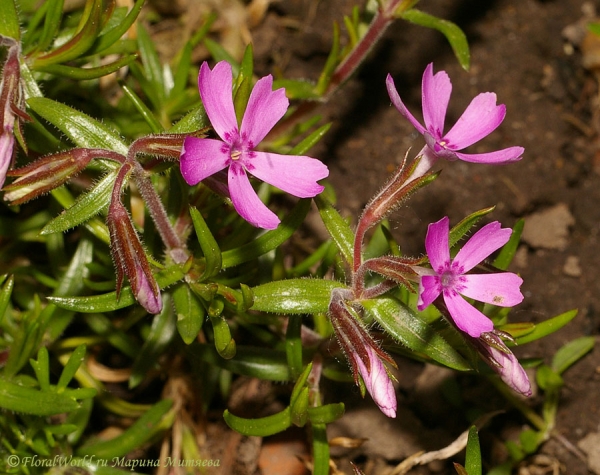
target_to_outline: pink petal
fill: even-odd
[[[250,95],[246,110],[243,117],[240,131],[243,138],[244,136],[255,146],[261,141],[273,127],[285,114],[289,105],[289,101],[285,94],[285,89],[281,88],[275,91],[272,90],[273,79],[271,74],[258,80],[255,85]]]
[[[448,147],[454,150],[461,150],[475,143],[488,135],[496,129],[501,123],[505,117],[506,109],[505,105],[496,105],[496,93],[482,93],[475,97],[449,132],[445,135],[444,139],[448,142]]]
[[[201,66],[198,80],[201,99],[205,110],[214,129],[221,139],[226,140],[226,135],[230,134],[234,131],[238,132],[238,126],[232,96],[232,70],[230,65],[225,61],[221,61],[215,65],[214,69],[211,71],[207,63],[203,62]]]
[[[517,305],[522,302],[523,298],[520,288],[523,281],[519,276],[513,273],[505,272],[507,273],[487,274],[471,274],[462,276],[462,283],[466,286],[460,290],[461,294],[475,300],[503,307],[511,307]]]
[[[452,318],[458,328],[471,336],[477,338],[484,332],[492,331],[494,327],[493,322],[485,315],[470,304],[459,295],[455,293],[444,293],[444,300]]]
[[[502,380],[510,387],[514,390],[527,397],[532,396],[531,385],[527,374],[517,359],[500,340],[499,344],[500,344],[509,351],[509,355],[491,346],[487,347],[491,356],[501,367],[491,366],[499,375]]]
[[[237,212],[247,221],[254,226],[266,229],[276,229],[280,221],[276,215],[266,207],[259,198],[250,183],[247,175],[243,167],[238,163],[234,163],[229,167],[228,180],[229,190],[232,202]]]
[[[521,160],[524,152],[524,147],[515,146],[492,152],[476,154],[470,154],[458,152],[454,154],[460,159],[469,162],[479,163],[496,164],[507,163]]]
[[[425,242],[426,251],[433,269],[439,273],[441,268],[450,263],[449,240],[449,217],[445,217],[438,221],[438,222],[429,224]]]
[[[389,73],[386,79],[386,85],[390,99],[399,112],[406,118],[407,118],[420,134],[424,134],[426,130],[418,121],[409,111],[405,106],[400,98],[395,86],[392,76]]]
[[[189,185],[194,185],[225,168],[229,160],[229,155],[222,150],[227,145],[218,140],[212,139],[203,139],[195,137],[186,137],[182,149],[180,161],[180,169],[183,177]]]
[[[152,277],[150,281],[141,265],[136,265],[135,276],[136,285],[131,281],[132,287],[135,293],[136,300],[151,314],[159,314],[162,310],[162,300],[159,287]]]
[[[421,277],[419,287],[419,291],[418,302],[417,307],[419,311],[422,311],[432,303],[434,302],[436,298],[440,295],[441,291],[441,287],[439,283],[439,277],[437,276],[426,275]]]
[[[369,372],[360,357],[354,354],[352,355],[357,365],[362,378],[369,393],[382,412],[391,419],[396,417],[397,402],[393,385],[383,363],[377,356],[374,350],[370,347],[366,347],[369,356],[370,364]]]
[[[5,180],[7,171],[12,161],[15,140],[12,131],[11,127],[5,126],[4,130],[0,136],[0,189],[4,184]]]
[[[512,233],[511,228],[502,228],[499,222],[495,221],[486,225],[476,232],[465,244],[457,254],[454,259],[454,263],[462,267],[461,273],[466,273],[489,256],[491,254],[508,242]]]
[[[433,65],[431,62],[424,71],[422,82],[422,104],[425,127],[437,140],[443,137],[445,117],[452,89],[451,81],[445,71],[441,71],[434,75],[433,72]]]
[[[248,170],[252,175],[288,193],[301,198],[313,197],[323,191],[324,187],[316,182],[329,175],[328,167],[318,160],[307,156],[300,156],[284,155],[262,152],[254,152],[255,156],[249,161]]]

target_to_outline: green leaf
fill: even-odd
[[[46,347],[39,348],[37,361],[31,359],[30,363],[35,373],[41,390],[44,392],[48,391],[50,389],[49,374],[49,358],[48,351]]]
[[[56,127],[78,146],[88,148],[102,148],[111,150],[124,155],[128,153],[128,148],[115,132],[100,122],[77,110],[53,100],[41,97],[33,97],[26,100],[31,110],[43,118]]]
[[[290,315],[288,318],[288,324],[286,332],[285,347],[288,363],[291,372],[294,378],[298,377],[303,372],[303,357],[301,335],[302,317],[298,315]]]
[[[190,212],[197,238],[204,256],[205,269],[202,275],[197,281],[203,281],[215,276],[221,271],[222,265],[222,255],[218,244],[207,225],[200,212],[195,208],[191,206]]]
[[[469,430],[466,451],[465,468],[468,475],[482,475],[482,465],[480,445],[477,429],[474,425]]]
[[[314,199],[319,211],[321,218],[333,240],[336,244],[347,264],[351,266],[353,261],[353,252],[354,234],[347,222],[338,212],[329,201],[326,200],[322,195],[318,195]]]
[[[126,66],[130,65],[137,57],[135,54],[124,56],[112,62],[96,67],[84,68],[64,65],[52,64],[45,66],[41,66],[36,68],[37,71],[48,73],[57,76],[67,77],[76,80],[90,80],[99,78],[113,73]]]
[[[212,324],[215,347],[220,356],[225,359],[230,359],[234,357],[236,353],[236,344],[234,339],[232,338],[229,326],[222,315],[215,316],[211,316],[209,310],[209,318]]]
[[[308,418],[312,424],[328,424],[335,421],[343,416],[345,411],[345,407],[343,403],[337,403],[333,404],[329,404],[321,406],[308,408]]]
[[[279,281],[272,281],[253,288],[254,300],[253,310],[276,313],[288,314],[307,314],[327,312],[332,289],[345,286],[341,283],[336,281],[317,279],[288,279]]]
[[[0,379],[0,407],[6,410],[22,413],[40,416],[49,416],[73,411],[78,408],[78,404],[76,400],[64,394],[59,394],[52,391],[40,391],[13,383],[7,380]]]
[[[48,299],[58,307],[83,313],[100,313],[118,310],[133,305],[136,301],[129,286],[122,288],[119,300],[117,299],[116,292],[112,292],[105,294],[86,297],[48,297]],[[179,266],[171,266],[159,272],[155,275],[156,280],[160,288],[163,289],[183,279],[184,274]]]
[[[88,0],[87,8],[76,31],[78,32],[69,40],[51,52],[38,56],[34,61],[32,67],[35,71],[38,67],[44,67],[51,64],[62,63],[76,59],[84,55],[90,48],[96,40],[102,26],[101,22],[103,10],[102,0]]]
[[[75,452],[77,456],[93,455],[98,458],[107,459],[124,456],[137,449],[171,426],[174,414],[171,410],[173,404],[171,400],[164,399],[154,405],[121,434],[109,440],[91,442],[81,447]]]
[[[467,371],[473,369],[449,343],[429,325],[420,319],[419,315],[396,299],[389,297],[383,297],[377,299],[361,301],[361,305],[368,311],[387,333],[415,352],[422,354],[450,368],[461,371]]]
[[[37,47],[38,51],[43,51],[50,47],[60,28],[63,12],[63,8],[64,0],[52,0],[47,2],[46,14],[44,18],[42,34],[38,42]]]
[[[7,309],[10,302],[10,300],[14,286],[14,277],[10,276],[9,278],[4,281],[2,288],[0,292],[0,324],[2,323]],[[6,278],[6,276],[3,277]]]
[[[318,96],[321,96],[325,94],[331,81],[331,79],[339,63],[340,41],[340,33],[338,24],[334,23],[332,47],[325,64],[323,70],[320,75],[316,86],[315,87],[315,91]]]
[[[121,82],[121,87],[123,91],[127,97],[129,99],[153,132],[153,133],[157,134],[163,132],[163,127],[153,113],[134,91],[134,90],[127,85]]]
[[[152,92],[155,93],[156,100],[155,106],[162,104],[167,94],[163,68],[157,53],[154,43],[145,28],[140,24],[137,25],[138,33],[137,39],[142,63],[144,67],[145,77],[149,82],[152,88]]]
[[[223,417],[229,427],[239,433],[246,436],[259,436],[264,437],[276,434],[285,430],[290,427],[292,423],[291,418],[291,409],[288,407],[280,412],[270,416],[254,419],[248,419],[236,416],[225,410]]]
[[[77,226],[87,221],[108,207],[118,171],[114,170],[106,175],[96,184],[92,190],[79,196],[73,205],[48,223],[39,234],[44,235],[59,232],[64,232]]]
[[[0,35],[19,40],[21,35],[20,32],[20,26],[16,6],[14,0],[0,0],[0,12],[3,12],[0,16]]]
[[[273,83],[273,89],[285,88],[287,97],[291,99],[298,99],[311,100],[318,99],[320,96],[315,91],[315,84],[307,80],[297,79],[276,79]]]
[[[228,62],[232,67],[232,71],[234,76],[238,75],[240,66],[234,58],[218,43],[214,41],[209,38],[204,38],[204,44],[215,61],[215,62],[219,62],[224,60]]]
[[[234,107],[238,124],[241,124],[244,114],[253,86],[253,51],[251,43],[246,47],[234,89]]]
[[[581,337],[571,341],[560,348],[553,357],[551,367],[556,373],[561,374],[593,349],[595,344],[595,338],[591,336],[587,337]]]
[[[400,14],[401,18],[415,24],[440,31],[448,40],[453,50],[455,55],[463,69],[468,70],[470,65],[470,54],[468,42],[466,37],[462,30],[455,24],[447,20],[441,19],[421,11],[413,8],[405,11]]]
[[[312,436],[312,447],[314,463],[313,475],[330,475],[330,452],[326,429],[326,424],[315,424],[311,424]]]
[[[332,124],[330,123],[322,126],[316,130],[291,149],[289,153],[291,155],[303,155],[311,148],[320,141],[330,128]]]
[[[512,261],[519,245],[521,236],[524,228],[524,220],[521,219],[515,224],[509,241],[504,245],[493,263],[495,267],[501,270],[506,270]]]
[[[537,340],[557,331],[570,322],[577,314],[579,310],[574,309],[547,320],[539,324],[537,324],[533,330],[525,335],[516,339],[516,343],[520,345]]]
[[[101,34],[96,40],[92,46],[87,52],[88,55],[95,54],[103,51],[111,46],[119,40],[129,29],[135,22],[144,4],[145,0],[137,0],[123,21],[113,28]]]
[[[133,364],[132,371],[129,381],[129,388],[135,388],[141,383],[146,375],[152,370],[159,358],[165,351],[171,342],[175,333],[175,318],[169,294],[163,295],[164,301],[163,310],[159,314],[154,316],[151,328],[143,345]]]
[[[64,391],[75,375],[77,371],[83,362],[85,358],[86,354],[86,345],[80,345],[73,351],[64,367],[58,382],[57,385],[58,392]]]
[[[172,293],[173,300],[177,314],[177,328],[181,337],[185,344],[189,345],[196,339],[201,329],[206,313],[204,308],[186,283],[183,282],[176,285]]]
[[[561,376],[550,367],[542,364],[538,368],[536,372],[536,380],[538,385],[542,390],[547,391],[551,391],[560,388],[565,384]]]
[[[462,237],[466,235],[479,220],[484,216],[488,214],[493,211],[495,207],[490,207],[475,212],[470,215],[466,217],[462,220],[450,230],[449,237],[449,245],[451,249]]]
[[[291,381],[291,374],[288,367],[285,352],[268,348],[263,348],[244,346],[238,346],[236,350],[236,355],[231,359],[226,360],[221,357],[215,349],[213,345],[193,343],[186,348],[189,354],[193,358],[197,358],[211,365],[213,365],[234,373],[272,381]]]
[[[273,250],[286,241],[303,222],[310,207],[311,199],[300,199],[289,214],[284,218],[276,229],[268,231],[252,241],[237,248],[226,251],[222,253],[222,268],[224,269],[238,265],[255,259]]]

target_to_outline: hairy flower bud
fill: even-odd
[[[122,287],[124,275],[128,277],[132,291],[136,299],[149,313],[156,314],[162,310],[162,301],[159,287],[155,280],[139,237],[133,226],[131,219],[127,211],[119,199],[113,199],[109,206],[107,224],[111,239],[111,252],[117,273],[116,289],[119,296]]]
[[[7,173],[8,176],[18,176],[16,180],[4,188],[5,192],[4,199],[14,205],[23,203],[40,196],[62,185],[83,170],[93,158],[108,158],[122,161],[125,157],[109,150],[77,148],[43,157],[21,168],[13,170]]]
[[[396,417],[397,402],[391,379],[382,359],[395,366],[393,359],[379,347],[370,335],[360,319],[346,302],[346,297],[344,289],[333,289],[329,309],[329,314],[337,339],[351,366],[355,383],[360,386],[359,375],[369,393],[382,412],[389,417]]]

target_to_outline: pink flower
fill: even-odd
[[[202,64],[199,76],[199,90],[204,107],[214,129],[221,140],[191,137],[186,138],[182,149],[180,166],[182,174],[188,184],[193,185],[218,172],[227,168],[229,195],[237,212],[254,226],[269,229],[275,229],[280,222],[276,215],[261,202],[249,181],[248,173],[297,197],[306,198],[319,194],[324,188],[316,182],[328,176],[328,168],[318,160],[305,156],[293,156],[257,151],[256,147],[272,128],[286,113],[289,103],[284,89],[272,90],[273,79],[270,75],[257,81],[251,93],[245,113],[238,127],[232,96],[232,68],[227,62],[221,61],[211,70],[206,62]]]
[[[426,145],[421,152],[422,157],[418,172],[413,174],[415,178],[425,173],[439,157],[451,160],[460,159],[469,162],[496,164],[521,160],[525,148],[516,146],[492,152],[476,154],[461,153],[462,150],[492,133],[502,122],[506,113],[506,106],[496,104],[496,94],[490,92],[482,93],[474,98],[453,127],[444,135],[445,118],[452,89],[451,83],[447,73],[443,71],[433,74],[433,64],[429,63],[424,72],[422,82],[422,108],[425,127],[411,114],[402,101],[395,87],[392,77],[388,74],[386,84],[391,101],[401,114],[408,119],[418,132],[424,136]]]
[[[418,302],[418,309],[423,310],[441,294],[452,318],[458,328],[476,339],[484,332],[491,332],[494,328],[493,322],[486,316],[462,298],[461,295],[479,301],[503,307],[510,307],[518,304],[524,299],[520,289],[523,280],[514,273],[465,274],[488,256],[508,242],[512,231],[508,228],[501,228],[499,222],[493,222],[483,227],[469,239],[455,257],[451,260],[449,248],[449,219],[447,217],[429,225],[425,245],[432,269],[414,268],[421,275]]]

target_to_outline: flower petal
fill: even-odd
[[[367,346],[366,348],[370,362],[369,372],[360,357],[354,353],[352,356],[357,365],[362,378],[369,393],[382,412],[391,419],[396,417],[397,402],[394,387],[382,361],[378,357],[374,350]]]
[[[222,61],[215,65],[214,69],[211,71],[207,63],[203,62],[201,66],[198,80],[200,94],[204,108],[215,131],[221,139],[226,140],[226,135],[232,134],[232,131],[238,131],[237,121],[232,96],[232,69],[229,63]]]
[[[6,174],[10,165],[12,161],[14,146],[15,141],[14,136],[10,127],[4,127],[4,131],[0,135],[0,188],[3,186],[6,178]]]
[[[439,277],[430,275],[425,275],[420,278],[419,291],[418,302],[417,307],[419,311],[423,311],[427,307],[440,295],[442,289],[440,284]]]
[[[519,146],[516,146],[492,152],[476,154],[470,154],[458,152],[454,154],[460,159],[464,161],[476,163],[497,164],[507,163],[521,160],[524,152],[524,148]]]
[[[420,134],[424,134],[426,130],[418,121],[409,111],[403,103],[396,89],[392,76],[389,73],[386,79],[386,85],[390,99],[399,112],[406,118],[407,118]]]
[[[500,339],[496,337],[498,343],[509,353],[505,353],[491,346],[487,347],[491,358],[500,366],[491,366],[506,384],[514,390],[527,397],[531,396],[532,392],[530,382],[526,372],[521,365],[518,360]]]
[[[266,229],[275,229],[278,225],[280,221],[276,215],[266,207],[259,198],[250,183],[247,174],[240,163],[235,163],[230,166],[228,174],[228,180],[229,190],[232,202],[237,212],[247,221],[254,226]]]
[[[222,142],[214,139],[203,139],[195,137],[186,137],[182,149],[180,161],[180,169],[183,177],[189,185],[194,185],[208,177],[225,168],[229,160],[229,155],[223,151],[223,148],[228,146]]]
[[[504,118],[506,113],[506,107],[503,105],[496,105],[496,94],[488,92],[480,94],[474,98],[453,127],[444,137],[448,144],[448,148],[455,150],[461,150],[477,142],[491,133],[500,125]]]
[[[520,287],[523,281],[518,275],[508,272],[503,273],[489,274],[473,274],[463,275],[461,282],[465,287],[459,291],[461,294],[475,300],[503,307],[510,307],[520,304],[524,298],[520,290]]]
[[[433,65],[431,62],[424,71],[422,82],[422,104],[424,121],[426,129],[437,139],[441,139],[443,136],[445,118],[452,89],[451,82],[447,74],[444,70],[433,75]]]
[[[494,327],[493,322],[485,315],[470,304],[459,295],[453,292],[444,293],[444,300],[454,322],[459,329],[473,337],[478,338],[484,332],[492,331]]]
[[[462,267],[461,273],[466,273],[489,256],[491,254],[508,242],[512,233],[511,228],[501,228],[501,224],[496,221],[486,225],[476,232],[465,244],[457,254],[454,259],[454,264]]]
[[[286,96],[285,89],[281,88],[274,91],[272,89],[273,79],[271,74],[258,80],[255,85],[250,95],[248,103],[241,123],[240,132],[242,136],[252,143],[253,148],[261,141],[273,127],[285,114],[289,105],[289,101]]]
[[[445,217],[438,221],[439,222],[429,224],[425,242],[426,251],[432,267],[437,273],[441,273],[441,269],[445,266],[449,264],[450,260],[449,243],[449,217]]]
[[[329,173],[327,166],[318,160],[310,157],[285,155],[263,152],[254,152],[255,156],[247,162],[247,170],[254,176],[288,193],[301,198],[313,197],[323,191],[324,187],[316,181],[327,177]]]

